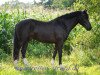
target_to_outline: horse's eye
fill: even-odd
[[[86,15],[86,17],[85,15],[86,19],[90,18]]]
[[[88,19],[88,15],[87,14],[84,14],[81,16],[85,18]]]

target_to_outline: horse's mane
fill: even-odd
[[[62,19],[68,19],[79,16],[81,13],[81,11],[76,11],[74,12],[68,13],[58,17],[52,20],[48,21],[40,21],[33,19],[35,22],[40,23],[38,22],[45,23],[49,23],[57,20],[58,21]]]
[[[61,18],[65,19],[68,19],[79,16],[81,13],[81,11],[75,11],[77,12],[73,12],[65,14],[56,18],[57,19],[63,19]]]

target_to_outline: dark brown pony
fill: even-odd
[[[32,39],[42,42],[49,43],[54,43],[55,45],[55,49],[53,55],[52,64],[54,64],[54,61],[58,50],[59,60],[60,69],[61,68],[63,68],[61,64],[62,64],[62,48],[65,41],[68,37],[68,36],[71,31],[78,23],[82,25],[86,30],[91,30],[91,28],[92,28],[90,23],[89,20],[88,15],[86,10],[83,11],[78,11],[63,15],[59,17],[55,18],[55,19],[48,22],[39,21],[32,19],[28,19],[21,21],[20,22],[16,24],[14,38],[14,49],[13,53],[14,65],[16,66],[18,58],[19,58],[19,52],[21,48],[21,51],[24,64],[28,65],[28,63],[25,57],[26,51],[27,45],[28,47],[28,42]]]

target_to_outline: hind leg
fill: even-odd
[[[18,44],[14,43],[14,48],[13,55],[14,63],[14,67],[18,67],[18,65],[19,53],[21,46],[22,45]]]
[[[54,66],[54,63],[57,52],[57,46],[56,48],[57,45],[55,43],[55,49],[53,55],[51,62],[52,66]]]
[[[24,42],[23,43],[22,50],[21,50],[23,62],[25,66],[29,66],[29,64],[26,58],[26,51],[28,44],[28,42],[26,41]]]

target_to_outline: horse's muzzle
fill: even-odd
[[[86,29],[88,30],[86,31],[90,31],[92,28],[92,27],[90,27]]]

